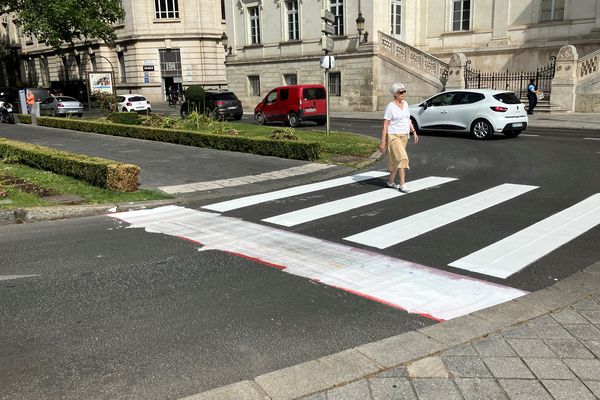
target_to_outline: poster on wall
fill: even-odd
[[[93,72],[88,74],[88,80],[91,93],[98,91],[103,93],[114,94],[113,79],[112,72]]]

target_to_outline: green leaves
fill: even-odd
[[[39,41],[44,41],[55,48],[59,48],[66,43],[70,43],[78,39],[101,39],[107,42],[112,42],[116,37],[113,25],[124,18],[125,13],[119,0],[0,0],[0,8],[5,13],[16,12],[16,22],[21,28],[23,34],[36,36]]]

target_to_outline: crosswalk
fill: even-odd
[[[438,320],[446,320],[513,299],[527,293],[522,290],[446,271],[381,254],[380,250],[385,249],[481,212],[539,189],[537,186],[509,183],[500,184],[427,210],[357,232],[333,242],[284,229],[313,221],[324,220],[360,208],[374,207],[383,202],[401,202],[406,194],[387,188],[366,189],[364,193],[279,213],[277,201],[383,177],[388,174],[377,170],[355,175],[206,205],[203,211],[174,206],[115,214],[111,216],[148,231],[184,238],[202,245],[200,251],[217,250],[254,260],[292,274],[304,277],[402,309]],[[563,210],[483,248],[456,260],[448,260],[447,265],[455,269],[505,279],[600,224],[600,193],[589,196]],[[407,196],[419,196],[419,191],[430,190],[442,191],[448,185],[457,183],[457,178],[432,176],[410,182],[413,191]],[[226,215],[235,210],[245,209],[252,215],[252,207],[260,205],[272,215],[252,221]]]

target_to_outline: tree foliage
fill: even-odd
[[[116,37],[113,25],[124,18],[125,13],[122,8],[120,0],[0,0],[0,14],[15,13],[16,21],[24,35],[32,35],[54,47],[59,48],[66,43],[71,44],[76,40],[101,39],[107,42],[112,42]]]

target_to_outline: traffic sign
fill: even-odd
[[[333,23],[334,23],[335,19],[335,15],[331,12],[328,10],[322,9],[321,12],[321,19],[328,22]]]
[[[328,52],[332,52],[334,48],[334,40],[326,35],[322,35],[322,41],[321,39],[322,45],[322,50],[324,50]]]
[[[326,34],[333,35],[335,34],[335,30],[334,26],[329,23],[325,21],[322,21],[321,26],[321,32],[325,33]]]

